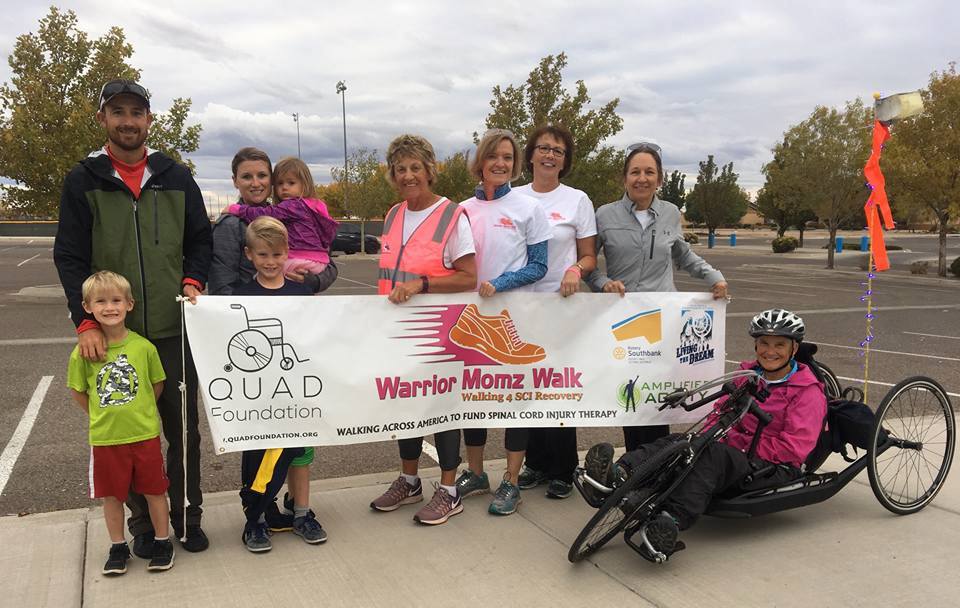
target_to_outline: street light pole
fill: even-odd
[[[293,119],[296,124],[297,134],[298,158],[301,158],[301,148],[300,135],[299,120],[300,116],[299,113],[293,113],[292,115]]]
[[[337,82],[336,89],[337,93],[341,95],[342,101],[343,123],[344,168],[343,197],[343,207],[345,213],[349,213],[347,209],[347,187],[349,182],[348,177],[348,160],[347,149],[346,126],[345,99],[345,93],[347,88],[343,80]],[[361,218],[360,225],[360,252],[366,255],[364,227],[364,223]]]

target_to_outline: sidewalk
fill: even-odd
[[[364,606],[483,605],[531,606],[870,606],[956,605],[956,560],[960,543],[960,484],[950,479],[931,507],[913,516],[897,517],[885,511],[873,497],[865,473],[826,503],[751,520],[702,519],[695,529],[682,534],[688,548],[660,567],[645,562],[617,537],[587,562],[574,565],[565,560],[568,546],[592,512],[577,495],[562,501],[545,499],[542,487],[524,492],[524,502],[516,515],[499,519],[486,513],[489,497],[467,498],[464,513],[437,527],[417,526],[411,519],[416,507],[406,507],[392,513],[375,513],[367,506],[396,475],[387,473],[313,482],[312,503],[331,539],[325,545],[309,546],[290,533],[275,534],[270,554],[249,554],[239,540],[242,518],[234,491],[205,496],[204,527],[212,541],[206,553],[190,554],[177,547],[175,567],[167,573],[147,573],[145,561],[132,557],[127,575],[109,579],[99,574],[109,544],[99,508],[0,519],[1,569],[5,591],[4,606],[46,606]],[[499,477],[504,461],[489,462],[491,480]],[[423,470],[425,482],[437,478],[438,470]]]

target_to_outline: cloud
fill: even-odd
[[[755,2],[707,4],[690,0],[657,4],[597,0],[588,6],[571,0],[541,2],[430,3],[357,0],[347,3],[286,2],[276,10],[267,5],[211,0],[203,2],[129,0],[119,12],[114,4],[81,0],[73,3],[82,28],[95,39],[115,24],[123,28],[135,51],[134,60],[161,111],[176,97],[190,97],[194,103],[190,120],[204,125],[199,149],[193,156],[202,188],[230,195],[229,162],[238,147],[257,144],[277,159],[297,152],[297,132],[291,114],[299,112],[301,153],[320,182],[329,181],[329,168],[343,163],[342,98],[334,91],[337,80],[346,80],[347,146],[384,150],[393,137],[407,131],[429,137],[441,157],[472,147],[472,132],[482,129],[494,85],[522,84],[544,55],[567,52],[566,87],[583,79],[596,108],[617,96],[625,128],[607,143],[619,147],[646,137],[663,145],[666,165],[695,175],[698,162],[713,153],[718,162],[733,162],[745,187],[762,185],[760,169],[784,130],[803,119],[819,104],[837,106],[856,97],[867,99],[874,90],[890,93],[924,87],[930,73],[960,58],[955,41],[960,9],[955,2],[924,0],[904,8],[903,3],[814,1],[803,5]],[[0,27],[0,50],[10,53],[17,35],[37,29],[37,21],[49,11],[48,3],[30,0],[12,5]],[[9,67],[0,63],[0,81],[10,81]]]

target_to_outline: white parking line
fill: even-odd
[[[340,276],[337,280],[350,282],[372,288],[376,289],[378,287],[375,285],[373,285],[348,278]]]
[[[17,267],[20,267],[32,260],[35,259],[41,255],[43,254],[39,253],[29,258],[22,261],[18,264],[17,263]]]
[[[960,340],[960,337],[943,335],[922,333],[916,332],[903,331],[902,333],[912,335],[939,338],[949,339]]]
[[[940,355],[934,355],[885,350],[873,348],[870,348],[870,352],[877,353],[891,354],[916,357],[927,358],[950,361],[960,361],[960,358],[949,357]],[[852,350],[861,350],[860,346],[853,346],[839,345],[821,342],[817,341],[817,345]]]
[[[960,304],[934,304],[930,305],[914,305],[884,306],[874,307],[874,311],[880,312],[889,311],[916,310],[927,310],[940,309],[945,310],[956,309],[960,309]],[[849,313],[864,313],[865,306],[857,306],[859,307],[816,309],[796,309],[792,311],[799,315],[824,314]],[[728,318],[736,317],[747,318],[752,318],[757,313],[753,312],[739,312],[735,313],[726,313]]]
[[[439,463],[439,458],[438,453],[435,447],[428,441],[424,438],[423,445],[423,452],[436,462]]]
[[[2,494],[9,479],[13,469],[31,431],[43,401],[54,376],[42,376],[25,410],[17,427],[0,456],[0,494]]]

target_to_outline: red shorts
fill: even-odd
[[[169,487],[169,481],[165,473],[160,437],[150,439],[134,443],[108,446],[91,446],[89,473],[90,498],[114,497],[122,502],[126,500],[130,490],[143,495],[164,495]]]

